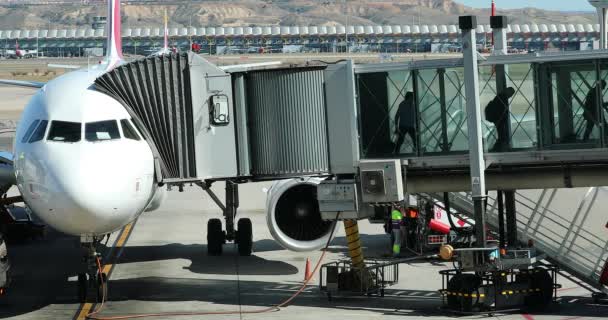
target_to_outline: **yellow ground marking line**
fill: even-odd
[[[120,248],[124,246],[133,228],[133,222],[125,226],[119,235],[119,237],[117,240],[113,249],[113,254],[108,258],[108,263],[103,266],[102,272],[107,274],[109,279],[110,273],[116,264],[112,263],[116,260]],[[92,311],[95,304],[87,302],[82,305],[75,319],[80,320],[85,320],[87,315]]]
[[[82,320],[86,319],[86,315],[89,314],[91,309],[93,305],[92,303],[84,303],[76,319],[81,320]]]
[[[103,266],[102,272],[103,272],[109,275],[109,274],[111,270],[114,266],[113,262],[118,254],[120,248],[123,247],[132,230],[133,226],[133,223],[130,223],[124,227],[123,230],[119,236],[119,237],[114,248],[114,252],[112,256],[109,260],[108,258],[108,263]]]

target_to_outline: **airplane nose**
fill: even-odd
[[[124,163],[109,159],[108,155],[100,156],[93,156],[89,154],[85,154],[81,157],[69,159],[55,159],[47,164],[47,180],[45,184],[48,191],[48,212],[44,212],[44,216],[53,216],[57,218],[44,219],[49,224],[60,231],[72,234],[100,234],[112,232],[122,227],[134,218],[142,201],[136,197],[134,193],[138,187],[135,173],[122,170]]]
[[[70,187],[64,189],[63,195],[57,196],[63,203],[63,212],[68,216],[75,228],[80,229],[81,234],[83,230],[87,233],[104,233],[113,231],[128,223],[131,217],[128,213],[128,203],[124,202],[119,194],[110,190],[95,190],[91,188],[78,188],[76,184],[74,188]]]

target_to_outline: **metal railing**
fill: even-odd
[[[533,239],[537,248],[543,252],[551,259],[576,277],[597,289],[604,291],[608,289],[599,284],[600,275],[604,264],[608,257],[608,238],[603,238],[591,232],[586,224],[591,216],[591,212],[598,197],[599,188],[589,188],[583,199],[579,204],[573,218],[569,220],[552,209],[551,205],[556,198],[558,189],[546,189],[541,191],[539,197],[531,196],[522,192],[517,192],[516,201],[517,211],[518,233],[520,241],[525,242],[529,239]],[[463,214],[473,215],[473,204],[469,193],[451,193],[450,198],[453,207],[461,210]],[[496,198],[489,194],[487,208],[487,223],[495,229],[498,225],[498,216]],[[436,199],[443,199],[438,195],[434,195]]]

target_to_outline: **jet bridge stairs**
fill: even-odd
[[[599,236],[606,233],[605,225],[607,220],[604,209],[607,201],[608,189],[593,187],[591,188],[530,190],[516,192],[516,210],[518,240],[523,244],[527,244],[528,240],[533,240],[536,248],[546,255],[549,261],[567,272],[566,276],[577,282],[583,287],[597,294],[608,294],[608,287],[600,283],[600,278],[608,260],[608,238]],[[465,192],[449,193],[450,206],[460,214],[473,220],[474,212],[474,205],[469,193]],[[495,192],[490,192],[487,199],[487,224],[494,230],[498,230],[498,219],[497,196]],[[443,194],[429,193],[420,195],[429,200],[444,201]]]

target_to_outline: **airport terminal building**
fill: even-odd
[[[230,54],[280,52],[286,53],[297,52],[364,52],[375,53],[420,52],[448,52],[460,51],[460,31],[456,25],[447,25],[379,26],[292,26],[234,27],[169,28],[170,45],[184,51],[194,42],[201,53]],[[47,56],[82,56],[92,53],[99,54],[105,45],[105,21],[100,21],[88,29],[36,30],[0,30],[0,51],[14,49],[17,43],[21,49],[37,50]],[[513,52],[547,50],[556,51],[587,50],[597,48],[599,40],[599,25],[545,24],[513,24],[508,26],[508,44]],[[146,55],[155,51],[162,46],[164,30],[160,27],[154,28],[123,28],[123,46],[126,53]],[[490,48],[492,31],[489,25],[479,25],[476,30],[479,50]]]

